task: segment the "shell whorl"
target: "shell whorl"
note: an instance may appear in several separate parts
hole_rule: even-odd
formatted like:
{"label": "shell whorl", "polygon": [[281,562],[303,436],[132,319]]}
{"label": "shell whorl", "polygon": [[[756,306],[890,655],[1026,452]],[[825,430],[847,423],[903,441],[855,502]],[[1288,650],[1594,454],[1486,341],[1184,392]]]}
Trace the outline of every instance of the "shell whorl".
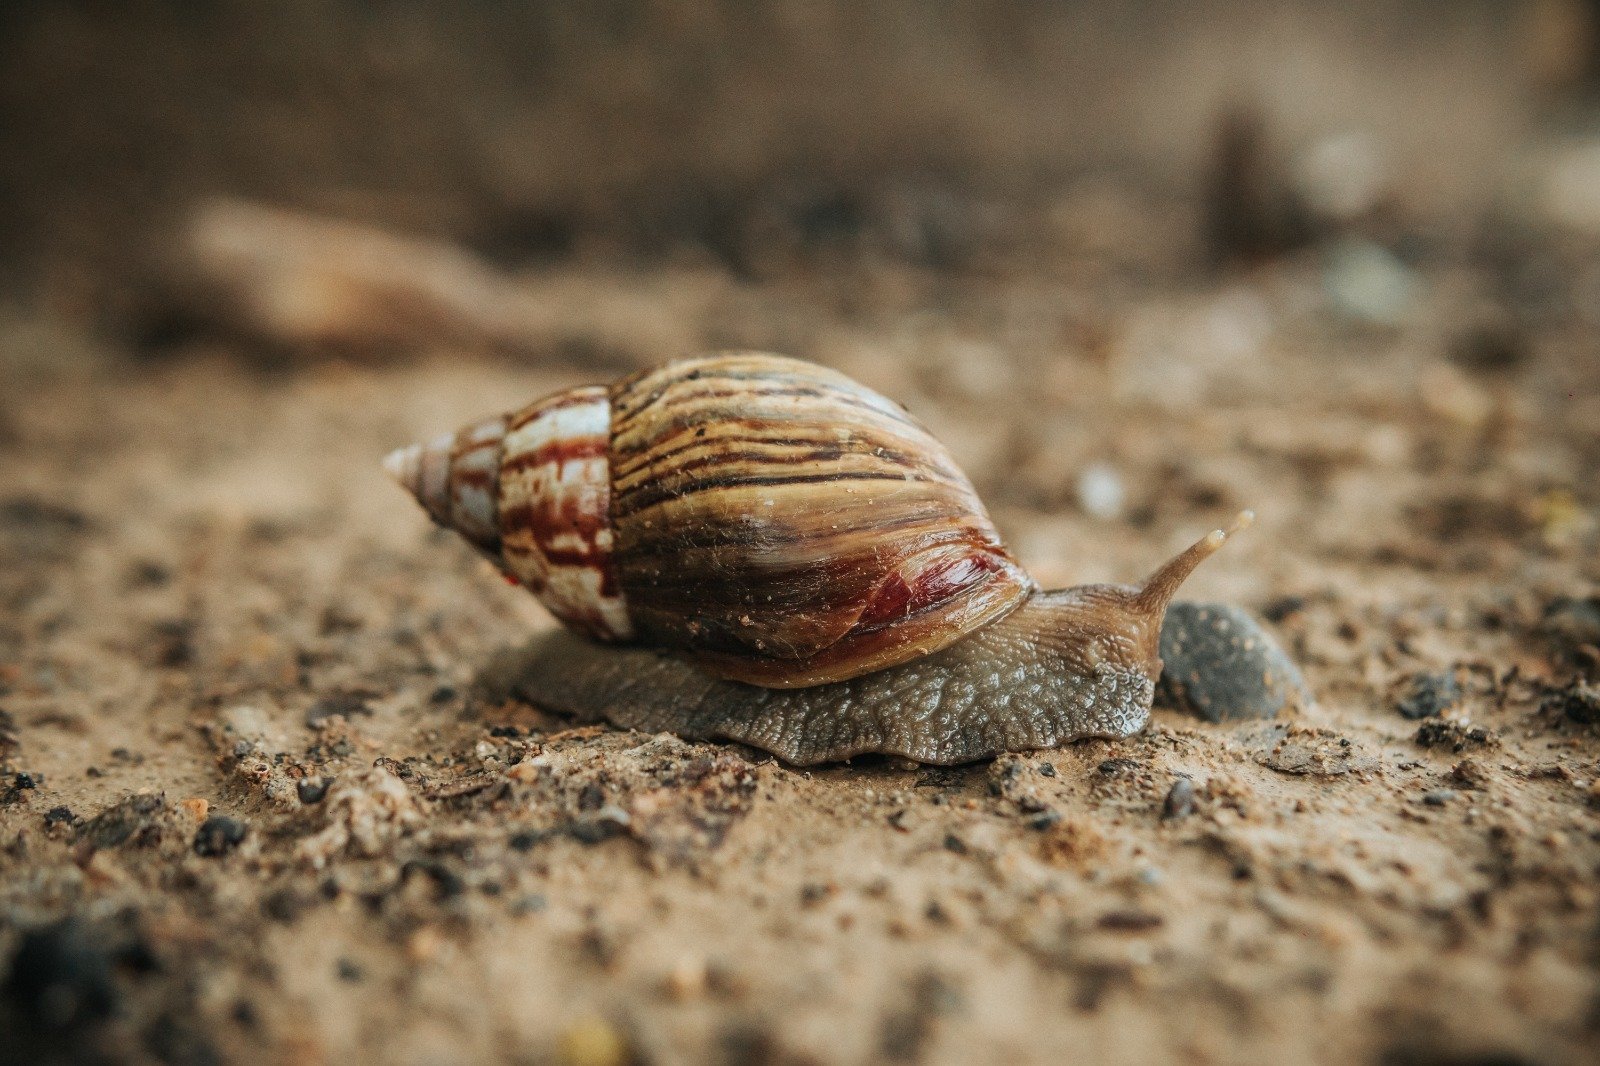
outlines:
{"label": "shell whorl", "polygon": [[499,477],[499,521],[502,555],[507,571],[536,594],[548,609],[563,622],[597,639],[616,641],[631,639],[635,632],[613,568],[614,536],[610,518],[611,484],[608,456],[612,407],[605,387],[578,387],[534,403],[511,417],[505,437]]}
{"label": "shell whorl", "polygon": [[612,387],[612,519],[617,537],[617,571],[634,623],[650,643],[683,649],[714,674],[771,687],[801,687],[856,677],[936,651],[1013,610],[1036,588],[1004,548],[976,492],[941,444],[898,405],[835,371],[795,359],[759,353],[730,353],[675,362],[625,379]]}

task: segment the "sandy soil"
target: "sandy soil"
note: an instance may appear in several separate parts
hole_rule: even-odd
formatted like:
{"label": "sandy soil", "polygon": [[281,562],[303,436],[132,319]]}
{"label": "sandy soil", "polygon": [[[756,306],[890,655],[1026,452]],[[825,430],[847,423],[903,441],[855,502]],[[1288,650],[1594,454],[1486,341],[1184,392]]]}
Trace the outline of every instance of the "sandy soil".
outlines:
{"label": "sandy soil", "polygon": [[[1047,583],[1132,578],[1245,505],[1259,524],[1192,579],[1188,596],[1241,603],[1269,619],[1316,689],[1318,705],[1278,720],[1207,724],[1161,708],[1144,735],[938,770],[878,759],[800,772],[750,749],[569,725],[504,696],[499,664],[549,620],[387,483],[376,462],[387,448],[598,375],[580,343],[518,362],[437,345],[403,362],[302,354],[269,366],[240,343],[196,342],[154,357],[15,315],[0,325],[0,928],[6,1061],[207,1062],[1182,1062],[1581,1063],[1600,1047],[1600,715],[1578,679],[1595,674],[1600,368],[1554,247],[1529,246],[1557,281],[1535,301],[1462,241],[1432,250],[1393,324],[1354,322],[1327,287],[1338,257],[1314,253],[1215,278],[1191,272],[1193,220],[1120,193],[1088,188],[1047,215],[1082,253],[932,271],[880,256],[809,260],[741,282],[700,261],[607,277],[611,288],[714,284],[690,329],[703,345],[757,344],[833,364],[910,405],[963,459],[1020,557]],[[1074,488],[1089,463],[1108,464],[1127,502],[1095,518]],[[1419,679],[1445,709],[1420,721],[1400,712]]]}

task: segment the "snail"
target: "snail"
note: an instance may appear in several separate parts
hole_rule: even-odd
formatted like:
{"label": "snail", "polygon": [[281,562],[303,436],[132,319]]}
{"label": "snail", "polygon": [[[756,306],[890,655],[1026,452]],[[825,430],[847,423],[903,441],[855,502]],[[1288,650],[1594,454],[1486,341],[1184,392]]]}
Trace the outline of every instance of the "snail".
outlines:
{"label": "snail", "polygon": [[518,674],[517,691],[547,709],[626,727],[748,742],[799,766],[878,751],[943,765],[1096,737],[1125,737],[1145,727],[1160,666],[1157,644],[1167,604],[1186,577],[1251,516],[1207,535],[1135,586],[1093,585],[1046,592],[1009,555],[975,490],[945,449],[901,407],[836,371],[796,359],[762,353],[726,353],[675,361],[604,386],[579,386],[388,456],[384,465],[438,524],[457,532],[568,627],[535,642]]}

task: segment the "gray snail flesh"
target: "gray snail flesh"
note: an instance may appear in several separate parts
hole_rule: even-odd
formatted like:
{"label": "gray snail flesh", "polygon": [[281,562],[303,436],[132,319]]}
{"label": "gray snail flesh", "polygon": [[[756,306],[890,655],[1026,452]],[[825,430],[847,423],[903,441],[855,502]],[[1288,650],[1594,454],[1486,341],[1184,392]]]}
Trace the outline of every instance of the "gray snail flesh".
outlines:
{"label": "gray snail flesh", "polygon": [[1141,586],[1096,585],[1042,592],[1010,557],[970,484],[938,442],[896,405],[834,371],[777,355],[735,353],[675,362],[609,386],[575,389],[392,455],[385,465],[441,525],[457,530],[571,628],[534,642],[517,677],[519,695],[550,710],[629,728],[745,742],[802,765],[882,752],[940,765],[1136,732],[1145,726],[1161,664],[1157,649],[1165,608],[1183,579],[1228,538],[1216,530],[1165,565]]}

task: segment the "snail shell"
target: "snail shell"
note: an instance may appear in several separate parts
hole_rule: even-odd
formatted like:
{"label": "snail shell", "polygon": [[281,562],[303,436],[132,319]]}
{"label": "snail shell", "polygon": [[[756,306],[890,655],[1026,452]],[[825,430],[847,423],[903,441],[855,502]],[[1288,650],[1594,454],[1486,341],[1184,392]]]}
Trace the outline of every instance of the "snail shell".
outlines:
{"label": "snail shell", "polygon": [[731,354],[679,361],[605,387],[576,388],[389,457],[389,467],[438,522],[461,533],[534,593],[563,622],[593,638],[677,649],[714,675],[772,687],[808,686],[853,678],[940,650],[1016,608],[1037,587],[1006,551],[974,488],[943,447],[900,407],[836,372],[798,360],[763,354]]}
{"label": "snail shell", "polygon": [[1123,736],[1144,727],[1161,664],[1156,648],[1164,612],[1179,584],[1228,537],[1217,530],[1166,564],[1141,586],[1098,585],[1044,593],[1008,554],[974,489],[943,447],[899,406],[834,371],[782,356],[737,352],[679,361],[603,386],[578,387],[391,455],[385,465],[437,522],[458,532],[587,641],[559,633],[536,643],[519,683],[530,700],[553,709],[639,728],[743,740],[802,764],[879,750],[932,762],[956,762],[1092,736]]}

